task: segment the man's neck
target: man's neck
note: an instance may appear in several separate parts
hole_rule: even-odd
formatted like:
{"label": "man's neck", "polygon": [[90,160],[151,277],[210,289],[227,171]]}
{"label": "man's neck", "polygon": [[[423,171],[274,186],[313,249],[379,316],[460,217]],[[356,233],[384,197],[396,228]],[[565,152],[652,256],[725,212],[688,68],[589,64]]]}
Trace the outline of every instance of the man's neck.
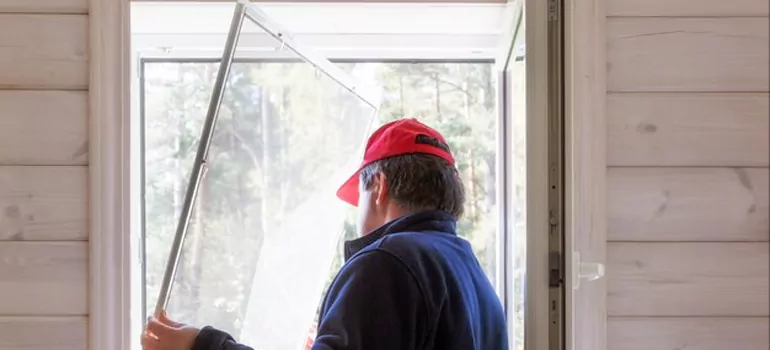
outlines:
{"label": "man's neck", "polygon": [[415,214],[417,212],[408,210],[404,206],[394,204],[389,206],[385,216],[384,223],[389,223],[397,219],[407,215]]}

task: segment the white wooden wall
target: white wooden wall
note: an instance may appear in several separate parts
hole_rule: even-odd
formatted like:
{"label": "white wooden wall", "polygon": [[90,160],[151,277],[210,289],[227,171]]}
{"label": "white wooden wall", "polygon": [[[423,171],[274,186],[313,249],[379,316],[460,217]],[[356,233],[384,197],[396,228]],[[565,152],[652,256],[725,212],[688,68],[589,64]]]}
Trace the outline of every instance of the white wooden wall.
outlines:
{"label": "white wooden wall", "polygon": [[0,0],[0,350],[85,350],[87,346],[87,272],[88,268],[87,195],[87,91],[88,87],[87,42],[88,11],[86,0]]}
{"label": "white wooden wall", "polygon": [[607,0],[607,159],[608,259],[607,301],[609,350],[765,350],[770,348],[768,241],[770,237],[768,197],[769,122],[768,87],[768,0]]}

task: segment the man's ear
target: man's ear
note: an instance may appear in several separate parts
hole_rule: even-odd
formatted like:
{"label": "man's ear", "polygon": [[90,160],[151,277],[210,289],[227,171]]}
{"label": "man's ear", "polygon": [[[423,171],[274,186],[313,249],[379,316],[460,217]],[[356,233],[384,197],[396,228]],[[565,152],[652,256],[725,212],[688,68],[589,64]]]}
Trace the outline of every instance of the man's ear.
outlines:
{"label": "man's ear", "polygon": [[387,180],[384,174],[380,172],[375,174],[373,185],[373,194],[375,198],[375,203],[379,205],[383,203],[387,198],[388,189],[387,186]]}

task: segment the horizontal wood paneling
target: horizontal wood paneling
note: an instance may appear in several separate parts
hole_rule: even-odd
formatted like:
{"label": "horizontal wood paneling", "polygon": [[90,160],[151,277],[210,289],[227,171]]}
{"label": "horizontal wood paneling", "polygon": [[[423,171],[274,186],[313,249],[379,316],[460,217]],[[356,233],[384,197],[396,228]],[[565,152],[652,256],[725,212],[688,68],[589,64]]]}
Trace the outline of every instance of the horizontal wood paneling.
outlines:
{"label": "horizontal wood paneling", "polygon": [[770,268],[767,242],[756,243],[609,243],[607,272],[608,298],[608,316],[769,316],[769,290]]}
{"label": "horizontal wood paneling", "polygon": [[608,350],[738,350],[765,350],[770,348],[770,323],[766,317],[732,318],[625,318],[609,317],[608,322]]}
{"label": "horizontal wood paneling", "polygon": [[770,189],[768,182],[768,168],[608,168],[607,185],[608,207],[608,240],[614,241],[770,241],[768,193]]}
{"label": "horizontal wood paneling", "polygon": [[0,317],[0,349],[5,350],[87,350],[87,317]]}
{"label": "horizontal wood paneling", "polygon": [[0,315],[87,315],[87,300],[88,244],[84,242],[0,242],[0,290],[3,296],[0,300]]}
{"label": "horizontal wood paneling", "polygon": [[88,118],[87,91],[17,91],[0,91],[0,165],[87,165],[87,124]]}
{"label": "horizontal wood paneling", "polygon": [[608,350],[760,350],[769,349],[770,281],[768,178],[770,121],[768,100],[769,80],[768,2],[764,0],[719,1],[715,0],[607,0],[607,145],[608,249],[607,272]]}
{"label": "horizontal wood paneling", "polygon": [[768,91],[768,18],[609,18],[607,22],[608,91]]}
{"label": "horizontal wood paneling", "polygon": [[0,166],[0,240],[87,240],[87,176],[88,168],[83,166],[64,167],[60,166],[44,166],[18,167]]}
{"label": "horizontal wood paneling", "polygon": [[739,94],[696,94],[612,93],[607,97],[608,129],[607,154],[609,166],[768,166],[770,158],[770,106],[767,93]]}
{"label": "horizontal wood paneling", "polygon": [[767,16],[769,12],[768,9],[768,1],[764,0],[732,0],[728,1],[718,0],[606,0],[606,11],[608,16],[679,16],[683,17],[692,16],[730,17],[741,16]]}
{"label": "horizontal wood paneling", "polygon": [[84,14],[88,12],[88,0],[2,0],[0,3],[0,13],[49,13]]}
{"label": "horizontal wood paneling", "polygon": [[88,15],[38,15],[16,14],[0,14],[0,89],[67,89],[86,90],[88,74],[87,53],[87,29]]}

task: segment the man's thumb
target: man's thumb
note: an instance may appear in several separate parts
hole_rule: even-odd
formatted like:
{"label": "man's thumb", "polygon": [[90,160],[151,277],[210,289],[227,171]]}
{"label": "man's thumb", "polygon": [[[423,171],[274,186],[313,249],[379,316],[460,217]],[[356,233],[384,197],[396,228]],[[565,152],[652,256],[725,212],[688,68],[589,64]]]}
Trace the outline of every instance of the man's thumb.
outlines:
{"label": "man's thumb", "polygon": [[163,322],[158,318],[151,318],[147,325],[147,331],[152,334],[159,338],[163,338],[172,334],[176,331],[175,327],[168,325]]}
{"label": "man's thumb", "polygon": [[165,310],[158,315],[158,321],[166,325],[173,327],[180,327],[181,325],[180,323],[170,320]]}

